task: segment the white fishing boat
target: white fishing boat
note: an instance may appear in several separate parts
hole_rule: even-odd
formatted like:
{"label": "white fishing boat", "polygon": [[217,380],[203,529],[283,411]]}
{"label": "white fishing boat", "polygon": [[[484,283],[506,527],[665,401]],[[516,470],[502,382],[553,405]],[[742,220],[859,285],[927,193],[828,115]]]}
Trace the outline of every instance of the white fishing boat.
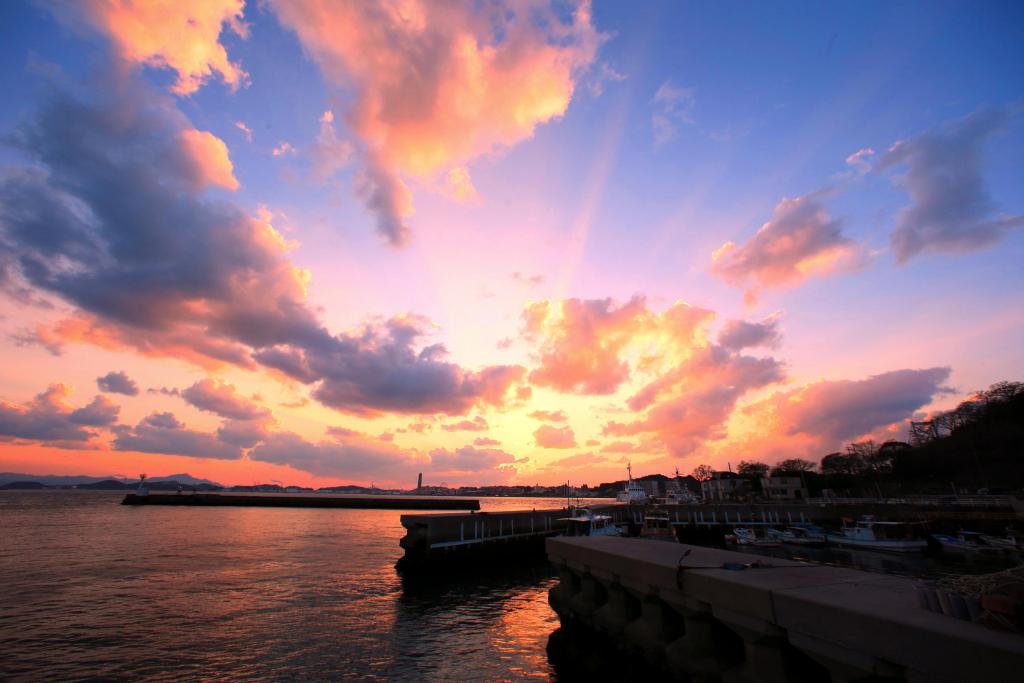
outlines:
{"label": "white fishing boat", "polygon": [[974,555],[1000,555],[1014,550],[999,542],[1004,539],[984,535],[980,533],[967,531],[960,531],[952,535],[933,534],[932,538],[938,542],[944,552],[950,552]]}
{"label": "white fishing boat", "polygon": [[677,467],[675,473],[675,478],[671,489],[667,491],[663,502],[668,505],[687,505],[700,503],[700,498],[685,487],[680,486],[678,482],[680,475]]}
{"label": "white fishing boat", "polygon": [[781,541],[770,537],[766,535],[758,535],[757,531],[753,528],[747,527],[738,527],[733,529],[733,535],[737,544],[742,545],[748,545],[762,547],[777,547],[781,545]]}
{"label": "white fishing boat", "polygon": [[985,542],[993,546],[1008,552],[1024,552],[1024,539],[1019,532],[1009,527],[1006,531],[1006,536],[1002,537],[983,534],[981,537]]}
{"label": "white fishing boat", "polygon": [[827,542],[825,530],[817,525],[806,523],[800,523],[789,527],[784,530],[768,529],[767,536],[786,544],[806,546],[824,546]]}
{"label": "white fishing boat", "polygon": [[645,513],[640,533],[641,537],[656,540],[663,540],[671,542],[677,541],[670,517],[667,511],[655,506]]}
{"label": "white fishing boat", "polygon": [[565,536],[618,536],[623,534],[622,530],[612,522],[612,516],[597,514],[588,508],[575,508],[571,516],[559,520],[567,522]]}
{"label": "white fishing boat", "polygon": [[839,532],[826,534],[827,543],[846,547],[890,552],[909,553],[923,552],[928,546],[924,531],[925,522],[897,522],[876,520],[873,515],[864,515],[853,525],[850,520],[844,520],[844,526]]}
{"label": "white fishing boat", "polygon": [[649,498],[645,489],[637,482],[632,477],[631,468],[631,464],[627,464],[627,468],[628,478],[623,491],[619,492],[616,497],[617,502],[631,504],[646,504]]}

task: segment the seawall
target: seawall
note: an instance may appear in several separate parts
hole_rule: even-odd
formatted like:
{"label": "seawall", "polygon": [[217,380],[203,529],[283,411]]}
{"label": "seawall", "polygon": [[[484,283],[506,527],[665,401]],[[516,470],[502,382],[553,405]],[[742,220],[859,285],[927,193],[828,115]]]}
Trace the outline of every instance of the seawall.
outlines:
{"label": "seawall", "polygon": [[560,581],[549,593],[549,601],[567,631],[592,634],[591,639],[642,657],[646,663],[678,679],[745,681],[1017,681],[1024,666],[1024,637],[927,611],[917,606],[912,579],[762,557],[760,568],[751,568],[750,554],[625,538],[559,538],[547,539],[547,555],[559,571]]}

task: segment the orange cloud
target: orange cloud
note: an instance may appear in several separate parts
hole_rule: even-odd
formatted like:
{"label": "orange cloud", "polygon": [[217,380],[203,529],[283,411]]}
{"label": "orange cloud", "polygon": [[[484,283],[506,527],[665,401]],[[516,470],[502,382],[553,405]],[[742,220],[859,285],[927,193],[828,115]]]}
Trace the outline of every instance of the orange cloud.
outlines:
{"label": "orange cloud", "polygon": [[558,302],[544,301],[529,305],[522,314],[524,322],[523,337],[538,343],[538,367],[531,372],[529,378],[532,383],[566,392],[586,394],[612,394],[630,377],[630,365],[626,357],[627,347],[633,347],[634,366],[644,370],[659,363],[666,353],[685,353],[695,343],[705,324],[713,318],[713,312],[678,301],[660,315],[648,311],[645,297],[637,296],[619,306],[612,299],[590,300],[569,299]]}
{"label": "orange cloud", "polygon": [[237,190],[240,185],[233,172],[233,165],[230,159],[227,146],[220,138],[210,132],[193,129],[185,129],[180,132],[179,137],[184,154],[194,165],[196,179],[202,187],[216,186],[231,190]]}
{"label": "orange cloud", "polygon": [[178,77],[172,89],[177,95],[188,95],[196,91],[211,78],[218,74],[233,90],[246,82],[247,75],[238,64],[231,62],[219,38],[224,26],[243,38],[247,36],[247,28],[243,21],[244,0],[85,0],[79,7],[80,14],[96,28],[107,34],[124,60],[129,62],[174,70]]}
{"label": "orange cloud", "polygon": [[[569,17],[562,16],[547,2],[537,0],[512,6],[503,2],[480,6],[463,3],[399,0],[377,3],[312,0],[272,0],[272,5],[282,23],[296,32],[303,47],[330,80],[345,87],[355,87],[359,96],[347,120],[370,151],[366,183],[376,186],[377,192],[365,188],[361,193],[378,215],[378,229],[392,244],[401,244],[407,229],[405,203],[382,196],[402,192],[398,174],[421,178],[458,167],[476,157],[530,138],[538,125],[563,116],[576,88],[578,77],[593,61],[603,37],[592,25],[589,2],[581,2]],[[457,185],[468,193],[468,170]]]}

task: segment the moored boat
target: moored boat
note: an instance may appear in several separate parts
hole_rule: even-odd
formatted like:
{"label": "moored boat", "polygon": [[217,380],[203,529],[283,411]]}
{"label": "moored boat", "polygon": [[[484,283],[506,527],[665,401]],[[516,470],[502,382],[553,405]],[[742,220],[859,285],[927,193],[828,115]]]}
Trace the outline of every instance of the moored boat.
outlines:
{"label": "moored boat", "polygon": [[762,547],[776,547],[781,545],[781,541],[766,535],[758,535],[754,528],[746,527],[738,527],[733,529],[733,534],[738,545],[748,545]]}
{"label": "moored boat", "polygon": [[923,552],[928,546],[924,531],[926,524],[922,522],[897,522],[876,520],[873,515],[864,515],[854,525],[849,520],[844,520],[844,527],[838,532],[830,532],[826,534],[827,543],[852,548],[875,550],[888,552],[913,553]]}
{"label": "moored boat", "polygon": [[627,468],[628,478],[623,491],[617,492],[616,501],[629,504],[646,504],[648,501],[648,495],[646,490],[637,482],[632,477],[631,468],[631,464],[627,464]]}
{"label": "moored boat", "polygon": [[[932,538],[939,544],[944,552],[951,552],[975,555],[979,554],[988,555],[999,555],[1014,551],[1011,547],[998,543],[1001,539],[970,531],[960,531],[952,535],[933,534]],[[988,539],[993,539],[996,543],[992,542]]]}
{"label": "moored boat", "polygon": [[656,506],[654,506],[644,515],[643,522],[640,533],[641,537],[656,540],[663,540],[671,542],[677,541],[668,512]]}
{"label": "moored boat", "polygon": [[824,529],[813,524],[807,523],[800,523],[789,527],[784,530],[768,529],[766,536],[787,544],[806,546],[824,546],[826,543],[826,533]]}
{"label": "moored boat", "polygon": [[612,522],[612,516],[597,514],[588,508],[575,508],[572,516],[559,520],[567,523],[565,536],[617,536],[622,535],[622,530]]}

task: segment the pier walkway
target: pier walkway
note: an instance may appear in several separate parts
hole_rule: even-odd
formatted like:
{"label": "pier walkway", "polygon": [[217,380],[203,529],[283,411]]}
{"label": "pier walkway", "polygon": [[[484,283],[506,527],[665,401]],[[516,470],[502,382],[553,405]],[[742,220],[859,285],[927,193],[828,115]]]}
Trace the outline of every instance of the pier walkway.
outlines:
{"label": "pier walkway", "polygon": [[560,580],[548,596],[564,627],[581,629],[638,655],[675,677],[714,681],[833,681],[875,680],[898,681],[1019,681],[1024,665],[1024,637],[920,609],[910,579],[770,558],[760,558],[761,567],[751,569],[752,555],[708,548],[615,537],[581,538],[548,538],[547,555],[559,570]]}

